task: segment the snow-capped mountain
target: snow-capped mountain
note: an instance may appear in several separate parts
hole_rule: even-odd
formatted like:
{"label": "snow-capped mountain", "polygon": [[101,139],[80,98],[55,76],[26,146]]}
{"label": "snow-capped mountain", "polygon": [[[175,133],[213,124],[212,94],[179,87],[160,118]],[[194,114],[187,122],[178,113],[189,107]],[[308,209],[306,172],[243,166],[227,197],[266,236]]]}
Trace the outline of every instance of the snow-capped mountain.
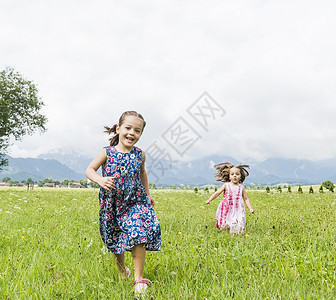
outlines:
{"label": "snow-capped mountain", "polygon": [[[250,164],[250,175],[245,182],[247,184],[256,184],[271,185],[283,183],[294,184],[319,184],[326,180],[336,181],[336,158],[327,160],[317,161],[294,159],[271,158],[261,162],[250,160],[241,163]],[[84,173],[87,167],[93,157],[82,155],[72,151],[64,151],[61,149],[56,149],[47,153],[39,155],[37,159],[29,158],[13,158],[9,157],[9,166],[0,171],[0,180],[6,176],[10,177],[14,180],[21,180],[30,177],[36,180],[39,179],[49,178],[61,180],[64,179],[85,179]],[[240,163],[234,158],[226,156],[216,155],[211,155],[196,160],[186,161],[179,161],[173,162],[169,165],[163,161],[152,161],[148,158],[146,164],[149,181],[158,185],[192,185],[219,184],[213,177],[214,169],[212,165],[227,161],[236,164]]]}

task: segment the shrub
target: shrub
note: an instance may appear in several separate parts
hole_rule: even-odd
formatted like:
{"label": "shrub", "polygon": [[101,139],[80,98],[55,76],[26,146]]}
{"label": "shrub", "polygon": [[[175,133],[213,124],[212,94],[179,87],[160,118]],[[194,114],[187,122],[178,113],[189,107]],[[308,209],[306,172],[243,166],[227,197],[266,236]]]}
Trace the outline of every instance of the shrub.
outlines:
{"label": "shrub", "polygon": [[323,182],[322,185],[323,187],[329,190],[332,186],[333,188],[333,182],[329,181],[331,180],[327,180]]}
{"label": "shrub", "polygon": [[298,189],[298,193],[302,194],[303,192],[301,185],[299,185]]}

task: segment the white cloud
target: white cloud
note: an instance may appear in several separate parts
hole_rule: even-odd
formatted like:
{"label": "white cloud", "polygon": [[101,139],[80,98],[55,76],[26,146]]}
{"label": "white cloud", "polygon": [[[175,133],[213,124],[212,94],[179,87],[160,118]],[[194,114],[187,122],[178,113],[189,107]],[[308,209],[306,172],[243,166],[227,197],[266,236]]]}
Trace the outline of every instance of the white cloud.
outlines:
{"label": "white cloud", "polygon": [[223,106],[227,113],[225,117],[212,123],[208,133],[199,129],[202,137],[186,154],[184,159],[219,153],[242,159],[249,157],[260,159],[275,156],[318,159],[332,157],[336,150],[334,118],[336,107],[334,97],[336,90],[336,42],[333,36],[336,21],[332,13],[336,7],[333,1],[209,1],[100,1],[33,1],[2,1],[0,5],[1,46],[0,53],[0,68],[10,65],[38,85],[39,93],[46,104],[44,110],[49,120],[47,133],[24,138],[23,142],[15,142],[10,153],[15,156],[34,156],[54,148],[69,148],[93,156],[108,140],[102,132],[104,125],[113,125],[124,110],[135,109],[144,114],[148,124],[139,145],[146,148],[168,128],[205,90]]}

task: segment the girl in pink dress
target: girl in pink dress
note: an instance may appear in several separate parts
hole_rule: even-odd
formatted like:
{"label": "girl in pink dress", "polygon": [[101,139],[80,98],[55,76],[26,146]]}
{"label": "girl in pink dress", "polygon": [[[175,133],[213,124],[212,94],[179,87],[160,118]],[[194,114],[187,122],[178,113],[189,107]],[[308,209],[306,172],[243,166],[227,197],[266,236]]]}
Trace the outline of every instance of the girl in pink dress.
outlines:
{"label": "girl in pink dress", "polygon": [[250,166],[246,165],[232,165],[231,163],[225,162],[214,166],[217,172],[215,175],[216,180],[225,182],[220,189],[213,194],[205,203],[209,204],[222,193],[224,193],[223,198],[218,207],[216,214],[217,221],[216,225],[220,230],[229,229],[231,234],[239,234],[244,233],[244,230],[246,222],[245,208],[244,201],[251,213],[254,213],[251,203],[242,184],[246,176],[250,175],[246,169]]}

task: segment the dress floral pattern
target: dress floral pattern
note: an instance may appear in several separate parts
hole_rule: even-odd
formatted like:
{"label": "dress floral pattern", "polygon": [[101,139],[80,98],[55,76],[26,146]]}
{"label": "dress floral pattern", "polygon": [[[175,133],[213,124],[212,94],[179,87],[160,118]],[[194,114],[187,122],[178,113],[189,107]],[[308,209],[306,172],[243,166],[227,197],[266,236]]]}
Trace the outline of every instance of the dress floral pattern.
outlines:
{"label": "dress floral pattern", "polygon": [[224,194],[223,199],[220,203],[217,210],[216,215],[217,221],[216,226],[221,230],[226,228],[230,229],[230,233],[243,233],[245,226],[246,222],[246,218],[244,202],[242,195],[244,188],[242,184],[240,184],[237,186],[228,182],[225,183],[226,187],[226,191]]}
{"label": "dress floral pattern", "polygon": [[142,150],[134,146],[129,153],[124,153],[118,152],[114,146],[105,147],[107,156],[106,164],[102,169],[104,178],[108,176],[114,177],[115,187],[109,192],[100,187],[99,200],[100,204],[99,219],[99,224],[101,236],[109,252],[120,254],[131,249],[134,245],[141,244],[145,244],[146,250],[153,251],[158,251],[161,247],[161,232],[159,222],[142,183],[140,177],[140,169],[142,161]]}

